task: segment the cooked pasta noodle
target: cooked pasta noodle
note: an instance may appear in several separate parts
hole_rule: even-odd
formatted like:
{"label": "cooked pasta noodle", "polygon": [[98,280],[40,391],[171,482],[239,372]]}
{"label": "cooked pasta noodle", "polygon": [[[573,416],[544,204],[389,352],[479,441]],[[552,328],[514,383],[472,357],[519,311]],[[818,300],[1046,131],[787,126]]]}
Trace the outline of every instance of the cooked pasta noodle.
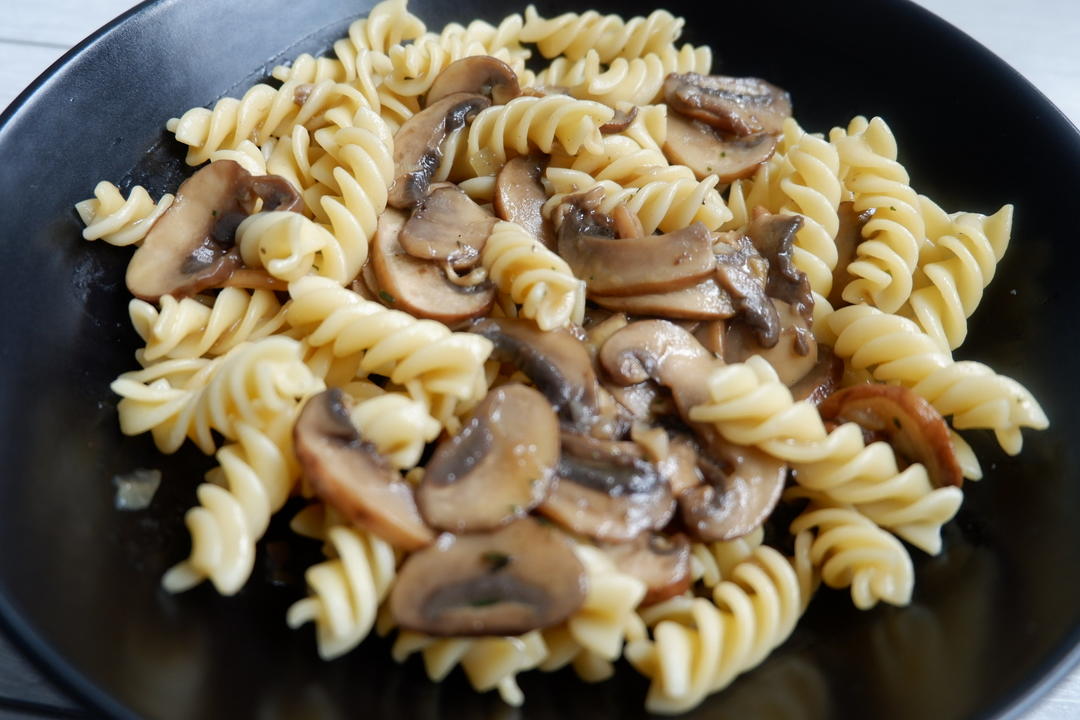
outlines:
{"label": "cooked pasta noodle", "polygon": [[590,51],[596,51],[600,62],[607,63],[617,58],[635,58],[650,52],[656,52],[674,44],[682,32],[684,21],[665,10],[656,10],[646,17],[636,17],[626,20],[617,15],[604,15],[592,10],[582,14],[568,13],[549,19],[541,17],[535,7],[531,5],[526,8],[524,26],[519,34],[522,41],[536,43],[544,58],[566,57],[575,60],[585,56]]}
{"label": "cooked pasta noodle", "polygon": [[75,207],[85,226],[82,234],[85,240],[103,240],[111,245],[125,246],[140,243],[154,223],[172,204],[174,196],[166,193],[155,203],[143,187],[136,185],[125,199],[117,186],[104,180],[95,187],[94,197],[77,203]]}

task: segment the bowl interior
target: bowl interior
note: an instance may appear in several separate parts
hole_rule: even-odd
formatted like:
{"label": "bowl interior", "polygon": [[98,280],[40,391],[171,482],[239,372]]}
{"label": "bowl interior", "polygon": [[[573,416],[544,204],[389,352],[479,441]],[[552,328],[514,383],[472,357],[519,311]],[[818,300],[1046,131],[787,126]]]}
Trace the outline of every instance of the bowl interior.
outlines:
{"label": "bowl interior", "polygon": [[[107,714],[164,717],[345,717],[363,710],[375,716],[581,718],[640,716],[646,683],[628,669],[602,685],[584,686],[569,672],[522,675],[527,704],[510,713],[493,694],[476,695],[458,675],[439,685],[428,683],[416,658],[401,668],[390,659],[387,641],[373,638],[343,660],[319,662],[311,630],[289,631],[284,609],[303,593],[303,570],[319,548],[293,539],[279,517],[262,545],[252,581],[234,598],[222,598],[206,587],[176,597],[159,590],[160,573],[186,554],[188,540],[182,517],[210,460],[190,448],[168,458],[156,454],[148,437],[122,438],[108,384],[120,372],[135,367],[123,272],[130,251],[82,241],[73,203],[88,196],[99,179],[145,184],[154,195],[174,188],[185,172],[180,151],[162,129],[165,119],[248,87],[282,59],[327,48],[369,4],[338,0],[220,4],[212,0],[161,1],[144,7],[82,47],[37,84],[34,93],[0,119],[0,196],[15,199],[0,252],[0,266],[10,269],[0,291],[6,317],[0,411],[4,476],[0,483],[0,612],[19,642],[79,696]],[[1080,303],[1071,293],[1077,250],[1067,229],[1074,190],[1080,186],[1080,141],[1075,130],[1037,91],[975,42],[910,3],[866,0],[857,14],[841,3],[703,4],[679,0],[666,7],[688,19],[684,40],[713,46],[715,72],[761,76],[793,92],[796,116],[807,130],[824,132],[858,114],[884,116],[894,130],[915,187],[949,210],[991,212],[1006,201],[1017,205],[1012,246],[971,325],[970,339],[957,356],[980,360],[1028,385],[1054,423],[1048,432],[1028,436],[1022,456],[1006,458],[986,435],[970,434],[987,478],[969,485],[961,516],[945,529],[945,552],[931,559],[914,550],[918,575],[912,606],[858,612],[844,593],[822,590],[791,639],[762,665],[692,712],[691,717],[979,718],[1013,707],[1065,658],[1080,632],[1080,575],[1072,553],[1080,544],[1080,491],[1076,482],[1079,387],[1071,373]],[[165,479],[150,509],[133,514],[114,510],[112,477],[140,467],[162,469]],[[410,7],[432,27],[479,17],[494,21],[522,7],[495,2],[414,0]],[[603,2],[594,7],[628,16],[653,10],[643,2]],[[574,9],[568,2],[543,2],[542,14]],[[908,40],[901,52],[884,38]]]}

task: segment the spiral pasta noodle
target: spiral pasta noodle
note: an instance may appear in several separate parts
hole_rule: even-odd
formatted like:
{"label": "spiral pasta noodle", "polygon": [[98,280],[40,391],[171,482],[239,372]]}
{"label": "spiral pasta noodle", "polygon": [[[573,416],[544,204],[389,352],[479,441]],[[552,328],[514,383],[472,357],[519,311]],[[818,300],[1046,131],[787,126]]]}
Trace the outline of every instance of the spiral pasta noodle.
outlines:
{"label": "spiral pasta noodle", "polygon": [[516,223],[500,220],[494,226],[481,254],[481,261],[495,285],[521,307],[521,315],[534,320],[542,331],[565,326],[571,322],[580,323],[584,315],[585,295],[585,283],[575,278],[566,261],[541,244],[533,235]]}
{"label": "spiral pasta noodle", "polygon": [[219,449],[217,457],[225,482],[225,487],[206,482],[197,489],[199,505],[187,512],[185,521],[191,535],[192,548],[189,558],[170,569],[162,579],[162,585],[168,592],[182,592],[209,578],[222,595],[234,595],[249,578],[254,564],[255,544],[266,530],[271,515],[281,509],[298,475],[297,463],[289,457],[291,443],[276,440],[252,426],[242,422],[236,424],[234,431],[238,441]]}
{"label": "spiral pasta noodle", "polygon": [[[150,431],[159,450],[165,453],[175,452],[187,437],[205,453],[211,454],[217,446],[211,431],[218,431],[228,440],[236,439],[239,424],[246,424],[277,437],[281,428],[291,429],[292,413],[299,400],[322,389],[322,382],[302,363],[300,342],[282,336],[273,336],[235,346],[224,355],[197,365],[192,361],[165,361],[142,370],[123,374],[110,386],[122,398],[118,406],[122,433],[130,435]],[[159,366],[181,367],[185,363],[199,368],[181,381],[168,377]]]}
{"label": "spiral pasta noodle", "polygon": [[566,87],[573,96],[613,105],[624,102],[639,105],[655,103],[660,96],[665,78],[671,73],[695,73],[708,74],[711,67],[711,50],[706,46],[697,47],[687,44],[681,48],[667,47],[638,57],[613,59],[605,68],[596,51],[589,51],[581,60],[573,61],[560,57],[536,77],[539,84]]}
{"label": "spiral pasta noodle", "polygon": [[408,388],[413,398],[437,401],[439,395],[465,402],[477,399],[487,391],[483,365],[492,351],[491,341],[471,333],[454,333],[440,323],[430,320],[418,320],[403,312],[389,309],[370,301],[323,278],[307,277],[290,284],[291,303],[287,315],[288,322],[295,327],[313,326],[306,340],[313,347],[330,346],[336,357],[357,356],[361,358],[359,368],[365,374],[375,373],[387,376],[394,383]]}
{"label": "spiral pasta noodle", "polygon": [[602,187],[604,196],[600,206],[601,211],[609,214],[617,207],[623,204],[640,219],[646,235],[658,230],[670,232],[700,221],[711,231],[724,225],[733,216],[716,189],[718,178],[712,175],[699,182],[692,175],[688,177],[679,169],[683,166],[672,166],[645,173],[626,188],[611,181],[597,181],[586,173],[550,167],[546,175],[554,193],[544,206],[544,213],[550,216],[567,195],[585,192],[597,186]]}
{"label": "spiral pasta noodle", "polygon": [[575,153],[583,148],[592,152],[600,152],[602,148],[600,126],[612,119],[614,113],[612,109],[596,102],[556,95],[544,97],[523,96],[515,98],[504,105],[492,106],[478,113],[468,130],[467,149],[469,161],[476,173],[481,175],[492,174],[514,154],[527,154],[532,146],[546,152],[551,152],[557,140],[566,152]]}
{"label": "spiral pasta noodle", "polygon": [[[909,300],[910,314],[943,349],[951,350],[961,346],[967,334],[967,321],[981,300],[985,288],[994,276],[997,262],[1002,258],[1008,245],[1011,230],[1013,207],[1008,204],[989,217],[973,213],[960,213],[950,218],[948,229],[931,238],[934,258],[928,258],[925,251],[920,259],[920,270],[926,284],[913,291]],[[925,212],[926,198],[920,197]]]}
{"label": "spiral pasta noodle", "polygon": [[156,221],[171,205],[174,199],[173,194],[165,194],[155,203],[145,188],[136,185],[125,199],[118,187],[108,181],[102,181],[95,186],[94,197],[77,203],[75,208],[85,226],[82,235],[85,240],[102,240],[115,246],[126,246],[140,243]]}
{"label": "spiral pasta noodle", "polygon": [[673,44],[681,34],[685,21],[665,10],[656,10],[646,17],[636,17],[626,20],[617,15],[604,15],[591,10],[581,14],[567,13],[548,20],[540,16],[535,7],[531,5],[525,9],[525,21],[520,33],[520,40],[536,44],[544,58],[555,58],[561,55],[573,60],[583,58],[590,50],[596,52],[600,62],[607,63],[617,58],[634,58],[663,49]]}
{"label": "spiral pasta noodle", "polygon": [[[790,533],[797,535],[806,532],[815,534],[810,551],[811,560],[820,570],[824,583],[833,588],[849,587],[854,605],[860,609],[869,609],[881,601],[900,606],[907,605],[910,601],[914,585],[914,572],[910,556],[902,544],[894,537],[880,528],[864,515],[853,508],[821,503],[815,499],[791,524]],[[797,491],[790,491],[784,496],[790,500],[804,494]]]}
{"label": "spiral pasta noodle", "polygon": [[896,159],[896,143],[887,125],[878,117],[868,122],[857,117],[845,131],[836,127],[830,135],[830,141],[836,147],[845,170],[844,186],[852,193],[855,213],[874,210],[873,217],[863,226],[862,233],[864,240],[856,246],[856,258],[848,267],[848,272],[855,277],[843,290],[843,298],[851,303],[868,302],[886,312],[895,312],[907,301],[912,289],[912,275],[917,265],[920,248],[925,242],[925,226],[919,208],[918,196],[910,186],[909,174]]}
{"label": "spiral pasta noodle", "polygon": [[[642,147],[638,142],[624,135],[610,135],[602,137],[602,150],[598,153],[582,152],[575,155],[554,155],[549,167],[563,168],[589,174],[597,181],[609,181],[622,185],[629,184],[642,178],[655,168],[668,167],[669,163],[661,151],[655,148]],[[688,178],[693,176],[693,172],[686,168]]]}
{"label": "spiral pasta noodle", "polygon": [[704,597],[689,602],[690,623],[665,618],[652,629],[653,639],[631,642],[626,649],[626,656],[636,669],[651,680],[645,708],[651,712],[670,714],[682,712],[700,703],[706,696],[727,686],[735,677],[759,664],[771,650],[785,640],[791,632],[803,608],[799,579],[792,564],[773,548],[762,546],[748,559],[732,569],[731,579],[721,582],[714,590],[715,604]]}
{"label": "spiral pasta noodle", "polygon": [[928,400],[942,416],[951,416],[951,425],[958,430],[983,428],[993,430],[1000,445],[1009,454],[1017,454],[1022,448],[1021,428],[1045,429],[1050,424],[1042,408],[1028,390],[1015,380],[999,374],[983,364],[971,361],[955,361],[911,320],[883,313],[869,306],[849,306],[836,311],[826,320],[837,338],[833,351],[857,370],[869,370],[875,380],[902,384]]}
{"label": "spiral pasta noodle", "polygon": [[760,527],[749,535],[731,540],[706,543],[694,543],[691,548],[692,577],[702,582],[706,588],[713,588],[722,580],[730,575],[732,569],[752,555],[753,551],[764,542],[764,527]]}
{"label": "spiral pasta noodle", "polygon": [[145,364],[168,358],[191,358],[223,355],[241,343],[267,337],[279,331],[285,323],[284,310],[273,292],[266,290],[247,291],[237,288],[224,288],[209,305],[196,298],[177,299],[171,296],[163,296],[160,301],[160,309],[142,300],[134,299],[129,303],[129,314],[136,331],[146,344],[139,354],[140,363]]}

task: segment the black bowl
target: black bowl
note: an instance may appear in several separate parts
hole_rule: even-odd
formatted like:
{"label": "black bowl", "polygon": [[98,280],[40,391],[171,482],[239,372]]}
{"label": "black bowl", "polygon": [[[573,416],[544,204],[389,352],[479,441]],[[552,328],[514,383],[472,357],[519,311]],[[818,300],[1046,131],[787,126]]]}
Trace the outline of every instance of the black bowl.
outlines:
{"label": "black bowl", "polygon": [[[175,597],[159,589],[160,574],[188,551],[182,515],[209,460],[193,451],[160,458],[147,438],[121,438],[108,382],[134,365],[122,273],[129,251],[83,242],[72,203],[89,195],[99,178],[145,183],[155,194],[174,188],[184,170],[178,149],[161,129],[165,119],[251,85],[279,60],[326,48],[370,2],[269,0],[223,5],[215,0],[163,0],[142,6],[91,38],[54,67],[0,118],[0,196],[9,202],[0,254],[4,316],[0,509],[0,615],[17,641],[77,697],[100,712],[121,717],[482,717],[501,712],[497,697],[475,695],[459,676],[438,686],[427,681],[417,659],[399,668],[377,638],[342,660],[323,664],[316,656],[312,631],[288,631],[283,612],[303,592],[301,559],[272,568],[262,550],[252,582],[235,598],[222,598],[206,587]],[[1008,459],[983,435],[972,436],[988,478],[970,486],[959,518],[945,529],[945,551],[934,559],[917,554],[918,583],[911,607],[857,612],[843,593],[822,591],[792,637],[768,661],[690,714],[695,717],[919,718],[982,717],[1020,712],[1073,664],[1080,626],[1080,484],[1076,482],[1080,398],[1069,358],[1079,347],[1070,212],[1080,181],[1080,136],[1046,99],[986,49],[916,6],[901,1],[797,2],[704,4],[680,0],[667,6],[689,19],[686,40],[713,44],[720,72],[763,76],[792,91],[803,127],[824,131],[858,113],[884,115],[894,130],[916,187],[948,208],[988,212],[1008,201],[1017,206],[1013,244],[976,317],[962,357],[977,358],[1024,382],[1044,404],[1054,425],[1048,432],[1029,435],[1023,456]],[[632,717],[641,715],[645,683],[629,670],[598,686],[581,685],[570,673],[524,675],[524,718]],[[150,510],[136,514],[114,511],[112,477],[139,467],[161,467],[166,479]],[[495,20],[517,6],[471,0],[451,4],[414,0],[413,9],[433,27],[477,17]],[[632,16],[653,9],[642,2],[602,2],[599,8]],[[543,2],[541,12],[571,9],[567,2]],[[276,525],[267,539],[286,537]]]}

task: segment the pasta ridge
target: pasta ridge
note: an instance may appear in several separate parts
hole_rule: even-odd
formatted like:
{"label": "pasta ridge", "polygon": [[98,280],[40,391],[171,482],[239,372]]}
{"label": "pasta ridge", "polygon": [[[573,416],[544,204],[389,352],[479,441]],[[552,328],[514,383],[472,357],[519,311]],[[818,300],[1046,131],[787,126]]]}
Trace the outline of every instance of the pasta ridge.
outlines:
{"label": "pasta ridge", "polygon": [[125,246],[141,243],[153,225],[171,205],[175,198],[173,194],[165,194],[155,203],[145,188],[138,186],[133,187],[126,199],[115,184],[103,180],[95,186],[94,197],[77,203],[75,208],[85,226],[82,233],[83,238],[90,241],[101,239],[112,245]]}
{"label": "pasta ridge", "polygon": [[645,17],[636,17],[626,20],[615,14],[603,15],[593,9],[581,14],[567,13],[548,19],[541,17],[533,5],[526,7],[524,25],[520,32],[520,40],[536,44],[544,58],[555,58],[561,55],[571,59],[580,59],[590,51],[596,52],[600,62],[608,63],[617,58],[633,58],[663,49],[673,44],[681,34],[685,21],[665,10],[656,10]]}

